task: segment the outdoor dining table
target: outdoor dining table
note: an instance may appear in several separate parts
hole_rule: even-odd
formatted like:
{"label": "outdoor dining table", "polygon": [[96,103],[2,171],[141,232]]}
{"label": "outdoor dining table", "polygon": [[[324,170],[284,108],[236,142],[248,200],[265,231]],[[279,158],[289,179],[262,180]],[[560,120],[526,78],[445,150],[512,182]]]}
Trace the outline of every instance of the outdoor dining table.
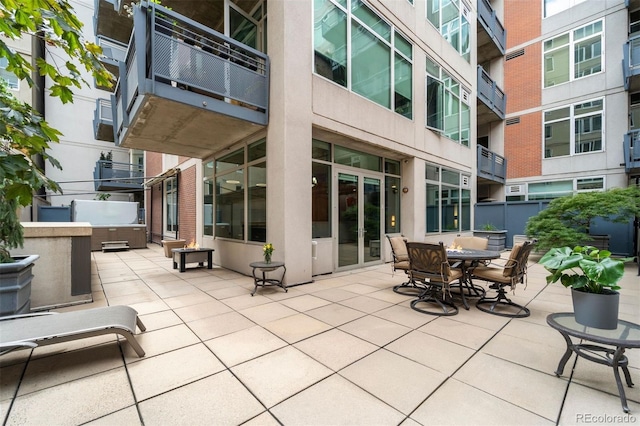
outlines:
{"label": "outdoor dining table", "polygon": [[484,296],[485,292],[484,288],[480,286],[474,285],[471,279],[471,272],[470,268],[483,261],[496,259],[500,258],[500,252],[487,250],[473,249],[447,249],[447,256],[450,261],[460,262],[457,266],[462,270],[461,286],[454,284],[450,287],[456,287],[460,286],[460,294],[466,310],[470,309],[465,297],[480,297]]}

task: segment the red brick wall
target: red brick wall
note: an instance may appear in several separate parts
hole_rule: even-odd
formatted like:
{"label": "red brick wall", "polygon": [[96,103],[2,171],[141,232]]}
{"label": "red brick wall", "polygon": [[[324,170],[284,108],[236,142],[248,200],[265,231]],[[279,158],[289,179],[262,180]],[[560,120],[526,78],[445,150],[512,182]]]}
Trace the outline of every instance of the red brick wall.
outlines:
{"label": "red brick wall", "polygon": [[541,111],[520,116],[520,123],[505,126],[505,157],[508,159],[507,164],[507,179],[520,178],[530,176],[538,176],[542,174],[541,166],[542,154],[542,132]]}
{"label": "red brick wall", "polygon": [[541,89],[542,81],[541,58],[541,43],[535,43],[524,48],[524,55],[516,57],[505,62],[504,72],[505,76],[505,91],[507,95],[507,114],[511,114],[531,108],[539,107],[541,103]]}
{"label": "red brick wall", "polygon": [[542,6],[541,0],[505,0],[504,5],[504,22],[507,33],[506,45],[507,50],[515,46],[522,44],[539,36],[541,32]]}
{"label": "red brick wall", "polygon": [[511,120],[519,117],[520,123],[505,126],[505,156],[508,160],[507,167],[507,179],[541,175],[542,145],[542,130],[541,113],[518,114],[521,111],[539,108],[541,104],[542,79],[541,56],[541,42],[527,44],[532,40],[537,39],[541,33],[541,21],[542,7],[541,0],[504,0],[504,18],[507,34],[507,54],[518,52],[512,49],[517,46],[524,48],[524,54],[505,61],[505,91],[507,95],[507,114]]}
{"label": "red brick wall", "polygon": [[179,238],[186,240],[188,242],[195,241],[196,237],[196,168],[193,166],[181,171],[179,175],[178,190],[178,203],[179,209],[178,213],[179,233]]}

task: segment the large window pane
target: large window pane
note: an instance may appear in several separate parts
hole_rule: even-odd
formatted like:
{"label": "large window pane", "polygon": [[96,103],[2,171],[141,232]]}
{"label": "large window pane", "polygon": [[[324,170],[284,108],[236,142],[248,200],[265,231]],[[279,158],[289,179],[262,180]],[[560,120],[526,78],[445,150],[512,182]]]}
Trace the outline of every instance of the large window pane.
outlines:
{"label": "large window pane", "polygon": [[461,103],[461,118],[460,141],[461,144],[468,147],[470,144],[470,109],[468,105]]}
{"label": "large window pane", "polygon": [[251,162],[251,161],[266,157],[266,139],[265,138],[253,143],[248,146],[248,161]]}
{"label": "large window pane", "polygon": [[442,130],[444,129],[443,92],[443,86],[442,82],[428,75],[427,80],[427,127]]}
{"label": "large window pane", "polygon": [[395,75],[395,81],[394,88],[395,94],[394,103],[396,112],[408,118],[412,118],[412,68],[411,64],[399,55],[395,54],[395,67],[394,71]]}
{"label": "large window pane", "polygon": [[459,113],[460,107],[458,98],[454,96],[451,92],[445,91],[444,97],[445,123],[445,136],[451,139],[458,141],[459,137],[460,120]]}
{"label": "large window pane", "polygon": [[385,233],[399,233],[401,229],[400,222],[400,178],[387,176],[385,179]]}
{"label": "large window pane", "polygon": [[331,146],[329,143],[315,139],[312,139],[312,158],[318,160],[331,161]]}
{"label": "large window pane", "polygon": [[229,7],[230,23],[229,21],[230,29],[230,37],[257,50],[257,26],[251,21],[233,8]]}
{"label": "large window pane", "polygon": [[317,74],[329,79],[343,86],[347,87],[347,24],[346,13],[335,6],[328,0],[314,0],[314,70]]}
{"label": "large window pane", "polygon": [[243,240],[244,220],[244,181],[243,170],[238,170],[221,176],[216,177],[216,229],[215,236]]}
{"label": "large window pane", "polygon": [[367,6],[359,0],[352,0],[351,5],[351,10],[354,15],[386,41],[391,41],[391,26],[387,23]]}
{"label": "large window pane", "polygon": [[439,31],[440,27],[440,0],[427,0],[427,18]]}
{"label": "large window pane", "polygon": [[262,162],[251,166],[248,169],[248,222],[249,232],[247,238],[250,241],[266,242],[267,217],[266,216],[266,163]]}
{"label": "large window pane", "polygon": [[599,36],[576,43],[574,50],[575,61],[574,76],[576,78],[583,77],[598,72],[602,71],[601,62],[601,41],[600,36]]}
{"label": "large window pane", "polygon": [[213,169],[214,165],[212,161],[203,164],[203,174],[204,178],[203,191],[203,235],[209,236],[213,236],[213,204],[214,190]]}
{"label": "large window pane", "polygon": [[572,193],[573,189],[573,181],[559,181],[555,182],[547,182],[528,184],[528,200],[543,200],[561,197]]}
{"label": "large window pane", "polygon": [[443,186],[441,199],[442,211],[441,213],[442,217],[442,231],[456,231],[459,229],[458,222],[458,216],[460,212],[459,197],[459,190],[452,188]]}
{"label": "large window pane", "polygon": [[312,238],[324,238],[331,237],[331,165],[313,162],[312,169]]}
{"label": "large window pane", "polygon": [[378,156],[350,149],[337,145],[334,146],[335,155],[334,159],[335,163],[379,172],[382,172],[382,158]]}
{"label": "large window pane", "polygon": [[220,173],[231,169],[236,168],[244,164],[244,149],[240,149],[233,152],[216,160],[216,173]]}
{"label": "large window pane", "polygon": [[470,25],[467,19],[463,16],[461,16],[461,21],[460,44],[460,53],[463,58],[468,62],[470,61],[471,44],[470,43]]}
{"label": "large window pane", "polygon": [[567,120],[551,123],[545,125],[545,158],[549,158],[554,157],[568,155],[570,154],[570,121]]}
{"label": "large window pane", "polygon": [[439,200],[439,185],[433,184],[427,184],[426,193],[427,191],[426,216],[426,228],[427,232],[439,232],[440,213]]}
{"label": "large window pane", "polygon": [[406,56],[407,58],[412,59],[412,44],[408,41],[402,36],[396,32],[394,39],[394,47],[400,52]]}
{"label": "large window pane", "polygon": [[462,189],[461,192],[461,210],[459,214],[459,218],[461,225],[460,231],[466,231],[471,229],[471,190]]}
{"label": "large window pane", "polygon": [[391,82],[390,61],[391,57],[390,47],[372,34],[364,27],[354,22],[352,26],[352,60],[351,64],[352,68],[352,90],[357,93],[385,107],[390,108],[390,86]]}

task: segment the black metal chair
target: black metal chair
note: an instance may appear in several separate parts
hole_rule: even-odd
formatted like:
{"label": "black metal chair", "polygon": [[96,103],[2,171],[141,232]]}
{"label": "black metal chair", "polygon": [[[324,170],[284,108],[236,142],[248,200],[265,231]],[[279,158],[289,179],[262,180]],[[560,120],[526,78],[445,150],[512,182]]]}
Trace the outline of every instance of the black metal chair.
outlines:
{"label": "black metal chair", "polygon": [[455,315],[459,312],[452,300],[449,285],[452,281],[461,280],[463,276],[462,271],[458,269],[452,269],[449,263],[446,250],[442,242],[437,244],[410,242],[407,245],[410,267],[409,275],[416,282],[420,280],[424,281],[428,280],[427,287],[419,297],[411,302],[411,308],[419,312],[432,315],[447,316]]}
{"label": "black metal chair", "polygon": [[472,277],[492,283],[488,288],[497,290],[497,294],[492,297],[483,296],[475,305],[481,311],[500,316],[519,318],[528,317],[530,314],[530,310],[524,306],[517,304],[507,297],[505,288],[508,286],[513,290],[518,283],[525,283],[527,271],[527,264],[529,255],[533,247],[532,241],[524,241],[526,242],[514,245],[509,258],[502,267],[483,266],[479,266],[474,269],[472,273]]}
{"label": "black metal chair", "polygon": [[393,259],[392,268],[393,272],[400,270],[405,272],[408,277],[408,281],[393,287],[393,291],[399,294],[410,296],[419,296],[426,288],[425,284],[415,282],[409,273],[410,267],[405,238],[401,236],[392,236],[386,235],[391,247],[391,251]]}

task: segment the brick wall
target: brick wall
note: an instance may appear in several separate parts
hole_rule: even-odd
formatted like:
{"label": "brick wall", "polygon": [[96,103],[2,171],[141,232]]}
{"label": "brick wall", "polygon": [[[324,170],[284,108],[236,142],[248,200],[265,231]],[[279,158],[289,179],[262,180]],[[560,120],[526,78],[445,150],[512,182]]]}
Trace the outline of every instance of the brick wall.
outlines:
{"label": "brick wall", "polygon": [[508,160],[507,165],[507,179],[520,178],[530,176],[538,176],[542,174],[541,166],[542,154],[542,132],[541,111],[522,115],[521,114],[519,123],[505,126],[505,156]]}
{"label": "brick wall", "polygon": [[196,240],[196,168],[193,166],[181,171],[179,175],[178,192],[178,205],[179,210],[178,214],[179,230],[179,237],[188,243]]}
{"label": "brick wall", "polygon": [[541,45],[539,42],[534,44],[528,45],[524,48],[524,54],[509,60],[505,61],[504,73],[505,75],[505,91],[507,95],[507,114],[509,115],[527,109],[539,107],[541,104],[541,89],[542,81],[541,58]]}
{"label": "brick wall", "polygon": [[512,47],[522,44],[539,36],[541,32],[542,12],[542,7],[541,0],[510,0],[504,2],[504,22],[507,27],[506,47],[508,51]]}

